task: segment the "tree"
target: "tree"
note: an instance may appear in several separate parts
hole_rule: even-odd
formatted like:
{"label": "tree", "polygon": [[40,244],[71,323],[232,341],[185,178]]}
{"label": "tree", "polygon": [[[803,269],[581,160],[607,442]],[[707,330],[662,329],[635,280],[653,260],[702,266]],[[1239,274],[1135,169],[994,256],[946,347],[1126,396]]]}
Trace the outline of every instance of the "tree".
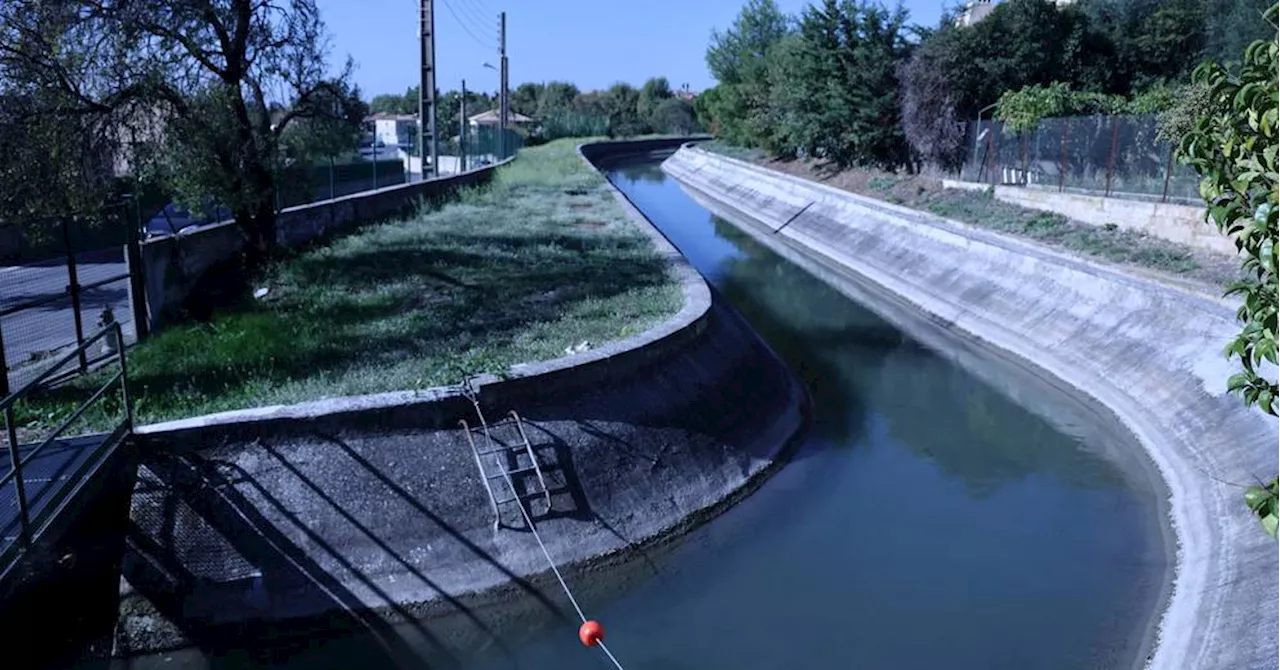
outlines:
{"label": "tree", "polygon": [[1238,59],[1248,45],[1257,40],[1269,39],[1275,35],[1275,26],[1265,19],[1264,15],[1272,4],[1269,0],[1206,0],[1203,29],[1205,48],[1203,57],[1223,62]]}
{"label": "tree", "polygon": [[686,100],[674,97],[670,97],[661,101],[653,112],[650,123],[652,129],[656,132],[671,134],[686,135],[693,133],[698,129],[693,104]]}
{"label": "tree", "polygon": [[733,25],[724,32],[713,32],[706,58],[709,70],[719,83],[719,90],[710,103],[721,135],[730,142],[752,146],[768,127],[769,86],[766,57],[769,47],[784,37],[790,30],[790,22],[772,0],[750,0],[740,12]]}
{"label": "tree", "polygon": [[568,82],[553,81],[547,83],[543,89],[536,112],[536,118],[544,120],[554,116],[566,114],[572,110],[575,98],[580,94],[578,87]]}
{"label": "tree", "polygon": [[539,104],[543,94],[544,88],[543,84],[526,82],[521,84],[511,91],[509,103],[512,112],[532,117],[538,113]]}
{"label": "tree", "polygon": [[[252,266],[268,258],[276,243],[275,189],[282,161],[281,138],[291,125],[303,119],[333,115],[333,98],[347,95],[351,63],[332,75],[328,72],[326,32],[314,0],[64,0],[67,20],[55,37],[82,36],[100,47],[94,58],[68,58],[53,35],[32,34],[30,40],[4,44],[5,74],[26,87],[56,89],[69,103],[40,109],[52,118],[69,119],[83,115],[106,116],[137,109],[164,124],[164,141],[156,142],[152,155],[167,157],[168,169],[158,169],[185,202],[202,202],[211,198],[228,206],[247,241],[245,261]],[[20,26],[46,4],[41,0],[12,0],[0,5],[0,25]]]}
{"label": "tree", "polygon": [[798,34],[775,42],[767,53],[768,77],[771,95],[757,135],[758,144],[775,154],[794,155],[798,152],[823,159],[841,167],[857,164],[875,165],[893,169],[907,164],[908,152],[899,123],[898,81],[894,70],[909,52],[904,36],[906,12],[900,8],[891,12],[877,5],[849,0],[825,0],[819,5],[811,5],[801,18]]}
{"label": "tree", "polygon": [[673,94],[667,79],[661,76],[648,79],[640,88],[637,104],[637,112],[644,123],[652,128],[657,129],[660,125],[655,123],[655,118],[658,108],[664,101],[672,98]]}
{"label": "tree", "polygon": [[[1265,360],[1274,367],[1277,361],[1278,275],[1280,268],[1280,247],[1277,243],[1280,183],[1278,153],[1280,149],[1280,95],[1275,84],[1280,77],[1280,43],[1275,36],[1275,23],[1280,5],[1272,5],[1267,16],[1273,27],[1270,39],[1251,43],[1238,67],[1210,61],[1195,70],[1193,82],[1208,91],[1208,110],[1181,140],[1179,159],[1193,166],[1202,177],[1200,189],[1208,207],[1208,216],[1221,232],[1232,238],[1243,259],[1244,278],[1229,285],[1227,295],[1240,295],[1244,301],[1237,314],[1243,330],[1226,349],[1227,355],[1239,360],[1244,370],[1228,379],[1228,390],[1275,416],[1280,392],[1276,382],[1259,374],[1258,368]],[[1277,531],[1277,479],[1248,491],[1245,499],[1273,538]]]}
{"label": "tree", "polygon": [[901,117],[904,137],[914,154],[916,161],[933,164],[946,170],[956,170],[963,162],[965,153],[963,125],[958,107],[959,93],[955,88],[955,82],[948,74],[950,53],[946,43],[936,40],[925,40],[909,59],[900,64],[898,71],[900,90]]}
{"label": "tree", "polygon": [[19,225],[30,243],[38,244],[60,233],[52,217],[93,213],[113,198],[116,184],[113,172],[128,162],[129,141],[134,138],[122,105],[120,110],[94,109],[95,113],[54,115],[49,110],[77,108],[81,103],[77,92],[56,84],[60,71],[84,68],[101,56],[106,47],[82,32],[73,30],[77,18],[71,8],[53,2],[0,7],[0,153],[0,222]]}
{"label": "tree", "polygon": [[609,88],[602,96],[604,107],[609,119],[609,131],[611,136],[626,137],[644,134],[649,130],[647,125],[638,112],[638,107],[640,96],[639,91],[629,84],[618,82]]}

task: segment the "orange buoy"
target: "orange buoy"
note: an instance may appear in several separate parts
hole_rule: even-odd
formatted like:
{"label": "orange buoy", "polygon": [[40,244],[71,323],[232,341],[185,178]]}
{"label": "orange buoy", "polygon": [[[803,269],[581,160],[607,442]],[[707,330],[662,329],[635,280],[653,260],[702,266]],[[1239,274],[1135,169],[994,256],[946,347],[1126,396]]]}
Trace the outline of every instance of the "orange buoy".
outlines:
{"label": "orange buoy", "polygon": [[585,622],[580,626],[579,633],[579,638],[583,645],[590,647],[595,645],[604,639],[604,632],[602,626],[596,621],[590,620]]}

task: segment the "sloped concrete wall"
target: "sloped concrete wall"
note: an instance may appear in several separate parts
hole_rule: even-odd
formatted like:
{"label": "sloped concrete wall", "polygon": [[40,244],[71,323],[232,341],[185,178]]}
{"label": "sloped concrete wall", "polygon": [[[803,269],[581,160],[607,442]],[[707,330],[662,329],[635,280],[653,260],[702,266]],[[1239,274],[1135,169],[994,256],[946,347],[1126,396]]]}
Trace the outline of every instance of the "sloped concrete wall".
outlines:
{"label": "sloped concrete wall", "polygon": [[940,327],[1012,354],[1031,370],[1051,376],[1103,404],[1136,436],[1168,485],[1170,518],[1177,545],[1174,591],[1159,618],[1159,637],[1149,667],[1158,669],[1274,667],[1277,663],[1277,632],[1274,627],[1280,598],[1277,550],[1244,505],[1239,483],[1247,484],[1277,472],[1277,421],[1225,393],[1226,380],[1234,371],[1220,352],[1238,330],[1233,305],[1197,297],[1033,245],[685,146],[662,165],[700,203],[759,238],[791,250],[830,283],[898,323],[907,315],[923,314]]}

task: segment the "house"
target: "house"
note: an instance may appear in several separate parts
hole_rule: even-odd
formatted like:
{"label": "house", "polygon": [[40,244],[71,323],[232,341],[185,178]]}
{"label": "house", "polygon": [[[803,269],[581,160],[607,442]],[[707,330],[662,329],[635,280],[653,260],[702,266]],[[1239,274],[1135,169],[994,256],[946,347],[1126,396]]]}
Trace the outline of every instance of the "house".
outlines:
{"label": "house", "polygon": [[[484,112],[468,117],[468,123],[473,130],[483,126],[498,126],[500,123],[500,114],[498,110],[489,110]],[[534,122],[534,119],[510,110],[508,114],[508,122],[509,126],[516,126],[528,124]]]}
{"label": "house", "polygon": [[681,86],[681,88],[674,92],[674,97],[683,100],[691,102],[699,95],[689,89],[689,84],[686,83]]}
{"label": "house", "polygon": [[966,4],[961,12],[954,20],[956,27],[968,27],[980,21],[988,15],[994,8],[994,2],[991,0],[972,0]]}
{"label": "house", "polygon": [[379,113],[366,118],[367,127],[371,130],[375,144],[380,146],[395,147],[411,147],[416,144],[418,129],[418,119],[417,115]]}

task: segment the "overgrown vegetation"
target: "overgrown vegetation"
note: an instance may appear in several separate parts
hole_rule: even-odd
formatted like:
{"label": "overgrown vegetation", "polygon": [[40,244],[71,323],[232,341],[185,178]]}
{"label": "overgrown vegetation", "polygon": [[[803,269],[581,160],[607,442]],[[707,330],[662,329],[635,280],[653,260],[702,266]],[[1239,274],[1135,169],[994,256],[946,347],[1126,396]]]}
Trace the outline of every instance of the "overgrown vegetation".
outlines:
{"label": "overgrown vegetation", "polygon": [[[1242,61],[1228,65],[1209,61],[1195,71],[1194,81],[1207,92],[1205,110],[1182,140],[1178,157],[1196,168],[1202,178],[1200,191],[1208,206],[1208,216],[1221,232],[1233,240],[1243,259],[1244,277],[1228,286],[1227,294],[1240,296],[1243,302],[1236,315],[1244,328],[1226,350],[1227,355],[1240,361],[1243,370],[1229,379],[1228,388],[1250,406],[1256,405],[1273,416],[1277,413],[1278,382],[1260,374],[1259,367],[1265,362],[1277,365],[1278,267],[1280,244],[1277,240],[1278,189],[1280,104],[1277,82],[1280,78],[1280,42],[1274,37],[1274,26],[1272,39],[1255,42],[1245,49]],[[1274,538],[1277,531],[1277,479],[1249,490],[1245,500]],[[1267,18],[1275,25],[1280,5],[1272,5]]]}
{"label": "overgrown vegetation", "polygon": [[1232,53],[1226,44],[1245,34],[1251,40],[1268,36],[1263,0],[1246,0],[1229,7],[1221,0],[1085,0],[1060,6],[1048,0],[1005,0],[973,25],[956,25],[959,10],[946,13],[937,27],[911,26],[904,12],[861,0],[823,0],[794,17],[782,13],[772,0],[749,0],[729,29],[713,34],[707,53],[708,66],[719,84],[701,95],[696,107],[703,125],[733,145],[762,148],[779,157],[816,157],[841,165],[873,165],[894,169],[915,169],[927,164],[954,169],[963,157],[963,123],[1003,100],[1007,115],[1024,124],[1046,115],[1095,111],[1152,113],[1170,107],[1183,93],[1177,87],[1202,59]]}
{"label": "overgrown vegetation", "polygon": [[[210,412],[334,396],[454,384],[477,372],[501,373],[516,363],[556,358],[585,342],[589,348],[641,331],[680,309],[681,294],[646,235],[620,209],[601,177],[577,156],[572,139],[522,151],[515,163],[500,169],[490,187],[466,192],[455,202],[373,226],[265,267],[254,286],[270,289],[264,299],[247,301],[202,323],[177,325],[138,345],[129,354],[131,385],[140,423]],[[102,379],[93,375],[34,399],[23,408],[23,427],[34,431],[85,397],[85,390]]]}

